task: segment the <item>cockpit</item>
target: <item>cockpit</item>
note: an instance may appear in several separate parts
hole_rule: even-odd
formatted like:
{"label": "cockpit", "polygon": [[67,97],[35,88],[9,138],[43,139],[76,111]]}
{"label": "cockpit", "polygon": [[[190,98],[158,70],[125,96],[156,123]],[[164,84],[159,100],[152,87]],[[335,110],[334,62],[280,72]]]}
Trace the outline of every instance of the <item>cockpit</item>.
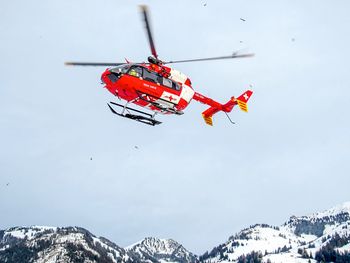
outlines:
{"label": "cockpit", "polygon": [[181,88],[180,84],[168,78],[164,77],[157,73],[153,71],[151,71],[144,67],[136,65],[132,65],[134,66],[131,66],[127,73],[128,74],[132,76],[140,78],[144,80],[158,84],[166,87],[169,88],[179,91]]}
{"label": "cockpit", "polygon": [[126,74],[126,73],[129,69],[131,65],[127,64],[123,64],[121,65],[120,65],[110,69],[109,70],[110,73],[107,76],[112,83],[114,83],[119,79],[122,74]]}
{"label": "cockpit", "polygon": [[113,72],[119,74],[119,73],[124,74],[128,71],[131,66],[130,64],[123,64],[121,65],[120,65],[110,69],[110,72]]}
{"label": "cockpit", "polygon": [[109,69],[110,74],[106,75],[112,83],[115,83],[122,75],[126,74],[135,77],[139,78],[143,80],[155,83],[166,87],[172,89],[179,91],[181,88],[180,84],[168,78],[162,76],[155,72],[151,71],[146,68],[136,64],[125,64]]}

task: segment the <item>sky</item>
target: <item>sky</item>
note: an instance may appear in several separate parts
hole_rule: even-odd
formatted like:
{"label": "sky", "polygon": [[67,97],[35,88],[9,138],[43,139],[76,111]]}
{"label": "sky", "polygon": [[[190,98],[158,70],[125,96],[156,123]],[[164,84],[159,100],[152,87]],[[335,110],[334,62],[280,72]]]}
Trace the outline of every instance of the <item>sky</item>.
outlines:
{"label": "sky", "polygon": [[[292,215],[303,215],[326,209],[349,200],[350,128],[349,108],[350,88],[349,62],[350,30],[349,1],[300,1],[245,0],[229,1],[156,1],[82,0],[23,1],[16,0],[0,2],[0,209],[1,213],[0,230],[15,226],[45,225],[50,226],[82,226],[98,236],[104,236],[120,246],[127,246],[149,236],[175,239],[195,254],[201,254],[226,240],[241,229],[255,223],[282,224]],[[254,93],[248,104],[248,114],[235,108],[229,116],[237,123],[233,126],[221,112],[214,116],[214,127],[207,126],[200,115],[206,106],[193,100],[182,116],[159,116],[162,125],[153,127],[117,117],[107,109],[107,101],[118,101],[99,83],[104,67],[66,67],[64,61],[114,62],[145,61],[150,52],[138,4],[149,5],[156,49],[161,59],[172,60],[228,55],[237,50],[256,53],[254,58],[178,64],[173,66],[190,77],[195,90],[222,103],[250,88]]]}

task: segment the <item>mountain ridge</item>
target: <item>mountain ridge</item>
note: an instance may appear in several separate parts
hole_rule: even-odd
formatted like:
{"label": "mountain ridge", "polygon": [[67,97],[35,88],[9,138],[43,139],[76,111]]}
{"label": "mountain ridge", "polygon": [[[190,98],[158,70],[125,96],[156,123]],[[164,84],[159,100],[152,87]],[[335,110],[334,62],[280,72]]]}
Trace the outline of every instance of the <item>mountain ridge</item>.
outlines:
{"label": "mountain ridge", "polygon": [[164,239],[153,237],[147,237],[131,245],[124,248],[103,237],[98,237],[82,227],[55,227],[43,226],[21,227],[12,227],[5,230],[0,230],[0,262],[33,262],[37,263],[58,262],[84,262],[89,263],[98,262],[127,263],[131,262],[150,263],[178,262],[183,263],[187,262],[192,263],[201,262],[205,263],[226,262],[297,262],[301,263],[316,262],[327,259],[339,262],[350,262],[350,202],[346,202],[324,211],[310,214],[306,216],[291,216],[286,222],[279,226],[273,226],[266,224],[256,224],[248,227],[230,236],[228,240],[199,256],[189,251],[176,241],[172,239]]}

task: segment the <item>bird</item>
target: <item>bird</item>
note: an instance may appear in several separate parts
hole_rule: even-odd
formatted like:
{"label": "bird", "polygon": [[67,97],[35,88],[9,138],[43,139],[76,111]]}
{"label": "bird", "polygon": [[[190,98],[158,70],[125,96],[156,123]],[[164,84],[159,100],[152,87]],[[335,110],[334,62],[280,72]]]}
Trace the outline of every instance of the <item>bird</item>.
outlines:
{"label": "bird", "polygon": [[245,22],[246,20],[242,18],[240,18],[240,20]]}
{"label": "bird", "polygon": [[139,149],[139,147],[135,145],[134,147],[135,149]]}
{"label": "bird", "polygon": [[204,6],[208,5],[206,4],[208,3],[204,3]]}
{"label": "bird", "polygon": [[6,186],[9,186],[9,183],[7,183]]}
{"label": "bird", "polygon": [[92,160],[92,157],[90,157],[90,160]]}

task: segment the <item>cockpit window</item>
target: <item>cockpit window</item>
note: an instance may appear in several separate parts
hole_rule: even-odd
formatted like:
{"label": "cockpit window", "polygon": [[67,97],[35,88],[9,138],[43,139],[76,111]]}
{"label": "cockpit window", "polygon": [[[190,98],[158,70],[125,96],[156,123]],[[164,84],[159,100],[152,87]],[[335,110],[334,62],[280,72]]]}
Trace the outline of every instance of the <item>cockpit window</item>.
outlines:
{"label": "cockpit window", "polygon": [[113,72],[112,72],[108,75],[106,76],[112,81],[110,82],[114,83],[118,80],[120,75],[117,74]]}
{"label": "cockpit window", "polygon": [[128,72],[129,75],[137,77],[141,77],[143,72],[143,68],[138,66],[132,66]]}
{"label": "cockpit window", "polygon": [[162,80],[162,84],[167,87],[172,88],[172,86],[173,82],[169,79],[163,77]]}
{"label": "cockpit window", "polygon": [[176,82],[174,80],[173,83],[172,88],[178,91],[181,89],[180,85]]}
{"label": "cockpit window", "polygon": [[[179,91],[181,88],[181,86],[176,82],[172,80],[161,76],[155,72],[150,71],[144,68],[143,67],[143,71],[142,75],[144,80],[150,81],[156,83],[158,83],[168,88],[170,88]],[[133,69],[130,69],[130,73],[132,70]],[[133,74],[135,74],[134,72]],[[142,71],[142,68],[141,69]]]}
{"label": "cockpit window", "polygon": [[147,71],[149,70],[144,69],[143,72],[143,78],[148,81],[155,82],[153,83],[158,83],[161,81],[159,81],[161,77],[157,74],[153,72]]}
{"label": "cockpit window", "polygon": [[123,64],[123,65],[118,66],[111,69],[109,70],[112,72],[119,74],[119,73],[124,74],[127,72],[130,67],[131,66],[127,64]]}

